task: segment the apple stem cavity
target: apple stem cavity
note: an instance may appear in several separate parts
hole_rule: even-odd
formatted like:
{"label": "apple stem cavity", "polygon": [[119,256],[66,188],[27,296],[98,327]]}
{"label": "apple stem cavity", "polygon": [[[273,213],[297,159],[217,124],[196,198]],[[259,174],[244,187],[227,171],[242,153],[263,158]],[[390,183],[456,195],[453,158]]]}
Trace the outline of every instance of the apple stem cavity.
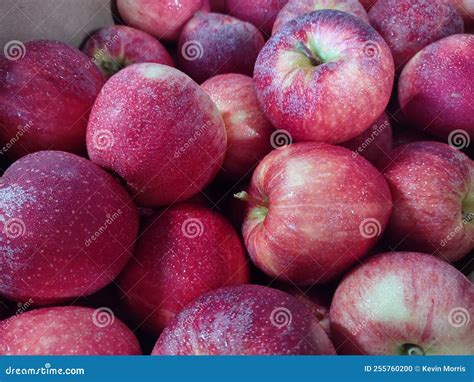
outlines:
{"label": "apple stem cavity", "polygon": [[401,350],[400,354],[402,355],[417,356],[421,355],[425,355],[425,351],[419,346],[415,344],[405,343],[407,344],[403,344]]}
{"label": "apple stem cavity", "polygon": [[312,66],[318,66],[322,64],[323,62],[316,54],[312,52],[310,48],[301,41],[297,43],[296,48],[299,52],[303,53],[305,56],[310,62]]}

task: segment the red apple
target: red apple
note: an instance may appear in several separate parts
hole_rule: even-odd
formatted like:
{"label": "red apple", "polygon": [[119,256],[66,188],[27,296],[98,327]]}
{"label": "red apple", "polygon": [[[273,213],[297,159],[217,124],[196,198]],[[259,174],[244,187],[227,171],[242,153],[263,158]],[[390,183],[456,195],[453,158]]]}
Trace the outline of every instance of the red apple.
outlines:
{"label": "red apple", "polygon": [[54,151],[42,151],[23,157],[6,170],[0,185],[0,239],[1,243],[0,260],[0,294],[13,300],[20,301],[32,298],[35,304],[48,303],[93,293],[111,282],[124,267],[130,257],[138,228],[137,212],[128,194],[115,179],[90,161],[69,153]]}
{"label": "red apple", "polygon": [[360,156],[353,156],[351,151],[341,147],[315,143],[299,143],[272,152],[261,161],[254,173],[249,192],[235,195],[249,201],[249,207],[243,227],[243,235],[247,249],[255,265],[271,276],[303,285],[325,282],[339,275],[367,253],[381,234],[391,213],[391,199],[389,189],[383,177],[370,163]]}
{"label": "red apple", "polygon": [[241,74],[225,74],[211,78],[202,84],[203,88],[214,102],[221,113],[227,132],[227,150],[221,172],[224,178],[238,180],[251,172],[258,161],[271,151],[271,135],[274,131],[272,126],[259,107],[252,78]]}
{"label": "red apple", "polygon": [[404,252],[392,252],[375,256],[352,272],[343,280],[337,289],[330,310],[331,332],[339,353],[348,354],[393,355],[443,354],[473,354],[474,344],[474,326],[469,322],[474,312],[474,289],[472,284],[462,273],[448,264],[427,254]]}
{"label": "red apple", "polygon": [[212,12],[223,13],[225,13],[225,9],[226,5],[225,6],[226,0],[210,0],[210,7]]}
{"label": "red apple", "polygon": [[198,11],[210,11],[210,5],[208,0],[162,0],[158,1],[152,0],[117,0],[117,6],[120,14],[124,21],[131,26],[153,35],[158,38],[170,41],[176,41],[182,28],[191,17]]}
{"label": "red apple", "polygon": [[178,62],[181,69],[199,83],[218,74],[231,73],[252,74],[256,58],[264,43],[263,36],[253,25],[230,16],[216,13],[207,13],[199,12],[186,24],[180,35],[178,43]]}
{"label": "red apple", "polygon": [[398,98],[404,114],[413,126],[423,131],[448,140],[451,145],[461,145],[460,149],[468,147],[471,137],[474,139],[474,85],[474,35],[461,34],[448,37],[429,45],[418,54],[407,64],[400,77]]}
{"label": "red apple", "polygon": [[272,28],[275,20],[279,12],[288,0],[226,0],[226,7],[227,13],[239,19],[250,22],[267,35],[271,35]]}
{"label": "red apple", "polygon": [[0,139],[3,144],[0,153],[16,159],[31,152],[47,149],[55,149],[85,154],[85,134],[89,112],[105,80],[97,68],[89,65],[89,58],[78,50],[61,42],[41,40],[26,43],[14,42],[5,46],[4,55],[0,55]]}
{"label": "red apple", "polygon": [[264,112],[276,128],[286,130],[295,141],[322,141],[330,143],[341,143],[357,136],[369,127],[382,113],[389,100],[394,78],[393,60],[389,48],[378,33],[361,19],[343,12],[332,10],[323,10],[305,15],[289,22],[269,40],[260,53],[255,66],[254,77],[258,99]]}
{"label": "red apple", "polygon": [[181,312],[163,332],[153,350],[152,355],[278,355],[335,354],[333,345],[306,305],[290,295],[275,289],[254,285],[247,285],[220,289],[205,295],[196,300]]}
{"label": "red apple", "polygon": [[139,30],[130,27],[119,25],[114,25],[99,30],[90,37],[83,49],[84,53],[91,57],[93,63],[101,70],[103,74],[109,77],[125,67],[137,63],[147,62],[175,66],[172,58],[164,46],[156,39],[152,36]]}
{"label": "red apple", "polygon": [[272,34],[274,34],[281,29],[284,24],[298,17],[311,12],[326,9],[330,9],[342,11],[353,15],[360,18],[368,23],[368,14],[358,0],[289,0],[287,4],[279,12],[272,29]]}
{"label": "red apple", "polygon": [[364,7],[367,11],[375,4],[377,0],[359,0],[359,1]]}
{"label": "red apple", "polygon": [[183,308],[202,294],[221,287],[249,283],[249,272],[243,247],[235,230],[224,218],[217,213],[197,205],[184,203],[176,205],[154,215],[152,223],[145,228],[138,242],[134,260],[130,262],[120,277],[119,284],[126,310],[149,332],[159,334]]}
{"label": "red apple", "polygon": [[401,146],[392,151],[390,164],[384,173],[391,190],[394,207],[387,230],[392,242],[400,248],[431,253],[450,261],[456,261],[474,249],[474,162],[457,150],[443,143],[433,142],[416,142]]}
{"label": "red apple", "polygon": [[377,167],[382,168],[389,158],[390,152],[392,148],[392,131],[389,119],[386,113],[383,113],[374,124],[358,136],[346,142],[341,145],[353,151],[353,155],[361,155]]}
{"label": "red apple", "polygon": [[188,199],[201,190],[211,181],[219,170],[224,158],[226,146],[226,134],[224,124],[219,112],[209,96],[193,81],[183,73],[169,66],[149,63],[133,64],[119,72],[108,81],[100,93],[92,110],[87,132],[87,146],[91,160],[100,165],[116,172],[125,180],[140,204],[147,206],[165,205]]}
{"label": "red apple", "polygon": [[418,52],[426,46],[444,37],[458,33],[463,33],[464,29],[462,17],[450,0],[378,0],[369,11],[369,18],[370,22],[384,38],[387,42],[392,52],[397,70],[401,70],[406,63]]}
{"label": "red apple", "polygon": [[119,320],[115,316],[111,309],[104,307],[96,309],[69,306],[71,307],[62,307],[44,308],[22,313],[0,322],[0,355],[7,355],[136,355],[141,354],[139,343],[133,333]]}

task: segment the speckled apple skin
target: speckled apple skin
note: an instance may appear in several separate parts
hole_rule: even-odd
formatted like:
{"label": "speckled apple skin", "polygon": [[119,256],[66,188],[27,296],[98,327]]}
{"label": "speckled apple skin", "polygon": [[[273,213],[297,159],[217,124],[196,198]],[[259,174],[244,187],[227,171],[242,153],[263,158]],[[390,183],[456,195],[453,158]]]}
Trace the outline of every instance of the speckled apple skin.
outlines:
{"label": "speckled apple skin", "polygon": [[369,128],[356,137],[340,145],[353,151],[355,155],[360,155],[366,159],[379,169],[383,169],[386,163],[389,159],[392,146],[392,128],[387,114],[384,112]]}
{"label": "speckled apple skin", "polygon": [[152,0],[117,0],[117,6],[121,16],[127,24],[150,34],[161,40],[172,41],[176,41],[182,28],[191,17],[198,11],[210,11],[210,5],[208,0],[162,0],[158,1]]}
{"label": "speckled apple skin", "polygon": [[226,0],[226,7],[227,13],[237,18],[251,23],[254,25],[267,35],[271,35],[272,27],[279,12],[288,0]]}
{"label": "speckled apple skin", "polygon": [[[366,219],[376,219],[380,236],[390,215],[392,205],[390,192],[384,178],[370,163],[360,156],[353,156],[351,151],[341,147],[315,143],[299,143],[270,153],[259,164],[253,175],[249,191],[249,207],[243,227],[243,235],[247,249],[256,266],[269,275],[297,284],[310,285],[327,281],[339,275],[367,253],[379,237],[371,234],[363,236],[360,227],[367,224]],[[268,209],[266,216],[259,215],[259,208],[266,205]]]}
{"label": "speckled apple skin", "polygon": [[[474,344],[474,326],[472,322],[456,327],[450,324],[450,319],[457,324],[455,313],[464,310],[472,317],[474,313],[474,286],[462,273],[450,265],[432,256],[420,253],[398,252],[378,254],[350,273],[341,283],[337,289],[331,305],[330,314],[332,339],[341,354],[392,355],[400,354],[401,346],[406,343],[421,346],[427,354],[473,354]],[[457,319],[463,319],[460,314]]]}
{"label": "speckled apple skin", "polygon": [[[390,187],[393,199],[394,207],[387,230],[388,235],[399,248],[431,253],[449,261],[456,261],[474,249],[474,220],[463,222],[463,200],[470,197],[474,201],[474,164],[466,155],[444,143],[432,142],[416,142],[401,146],[392,151],[390,166],[385,170],[384,175]],[[466,212],[474,213],[474,202],[471,201],[471,210]]]}
{"label": "speckled apple skin", "polygon": [[178,61],[180,69],[182,70],[199,83],[213,76],[226,73],[239,73],[251,76],[257,56],[265,42],[261,33],[253,25],[230,16],[216,13],[205,13],[199,12],[186,24],[181,33],[178,42]]}
{"label": "speckled apple skin", "polygon": [[[254,72],[256,91],[261,107],[276,129],[286,129],[294,141],[317,141],[331,143],[339,143],[349,140],[363,132],[381,115],[388,103],[393,84],[394,72],[393,60],[389,48],[379,34],[369,25],[358,18],[343,12],[332,10],[323,10],[304,15],[287,23],[280,31],[270,38],[258,56]],[[313,66],[308,58],[295,47],[299,42],[316,49],[324,64]]]}
{"label": "speckled apple skin", "polygon": [[227,147],[225,159],[220,174],[227,179],[237,180],[250,174],[258,161],[271,151],[271,135],[274,129],[259,107],[252,78],[241,74],[225,74],[213,77],[203,83],[202,87],[214,102],[219,110],[224,121],[227,133]]}
{"label": "speckled apple skin", "polygon": [[110,315],[102,322],[93,309],[89,308],[69,306],[71,307],[58,307],[38,309],[20,314],[10,320],[0,321],[0,355],[136,355],[141,354],[140,346],[134,334],[117,318]]}
{"label": "speckled apple skin", "polygon": [[109,80],[100,93],[92,110],[87,133],[87,145],[90,159],[100,165],[116,172],[126,181],[133,192],[138,203],[145,206],[158,206],[188,199],[205,187],[214,177],[223,163],[226,147],[226,133],[223,121],[218,110],[210,98],[198,85],[182,72],[168,66],[158,64],[142,63],[129,66],[118,73]]}
{"label": "speckled apple skin", "polygon": [[0,188],[0,294],[16,301],[24,301],[32,297],[34,304],[50,303],[95,292],[112,281],[124,267],[131,255],[138,228],[138,214],[128,194],[113,177],[91,162],[73,154],[56,151],[42,151],[23,157],[6,170]]}
{"label": "speckled apple skin", "polygon": [[392,52],[397,70],[401,71],[404,65],[418,52],[426,46],[444,37],[458,33],[463,33],[464,29],[462,17],[450,0],[378,0],[369,11],[369,19],[371,24],[383,37],[387,42]]}
{"label": "speckled apple skin", "polygon": [[448,37],[428,46],[417,54],[405,67],[400,77],[398,98],[404,114],[413,127],[446,140],[452,131],[459,129],[464,130],[474,140],[474,76],[474,35],[461,34]]}
{"label": "speckled apple skin", "polygon": [[[205,295],[196,300],[181,312],[163,332],[153,350],[152,355],[294,355],[317,354],[335,354],[334,347],[310,310],[305,304],[290,295],[272,288],[254,285],[246,285],[235,287],[223,288]],[[279,319],[278,312],[282,313]],[[282,325],[278,327],[275,323]]]}
{"label": "speckled apple skin", "polygon": [[298,17],[311,12],[326,9],[330,9],[342,11],[353,15],[360,18],[368,23],[368,15],[364,8],[358,0],[289,0],[287,4],[280,11],[273,25],[272,34],[274,34],[281,29],[284,24]]}
{"label": "speckled apple skin", "polygon": [[96,61],[95,63],[105,76],[109,77],[113,74],[104,69],[104,65],[113,64],[123,67],[128,66],[132,64],[145,62],[162,64],[170,66],[175,66],[173,59],[166,49],[157,39],[145,32],[127,26],[119,25],[115,25],[103,28],[93,34],[86,43],[82,51]]}
{"label": "speckled apple skin", "polygon": [[119,284],[125,308],[141,326],[157,336],[185,306],[206,292],[226,286],[249,283],[249,270],[243,246],[234,228],[221,215],[206,208],[193,204],[182,203],[163,211],[157,212],[152,218],[153,223],[145,228],[137,245],[135,260],[131,261],[119,278]]}
{"label": "speckled apple skin", "polygon": [[95,99],[105,81],[105,79],[97,68],[90,64],[88,57],[77,49],[57,41],[39,40],[25,43],[25,56],[15,61],[7,59],[4,55],[0,55],[0,140],[4,146],[7,142],[14,144],[4,153],[11,158],[16,159],[31,152],[49,149],[62,150],[77,153],[85,153],[85,135],[88,117]]}

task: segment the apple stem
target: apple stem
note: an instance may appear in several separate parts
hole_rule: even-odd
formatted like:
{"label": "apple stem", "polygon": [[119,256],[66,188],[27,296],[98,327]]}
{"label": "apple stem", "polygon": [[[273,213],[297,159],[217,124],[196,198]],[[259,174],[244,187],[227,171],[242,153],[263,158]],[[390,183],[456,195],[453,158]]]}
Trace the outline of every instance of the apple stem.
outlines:
{"label": "apple stem", "polygon": [[301,51],[309,60],[313,66],[317,66],[321,64],[322,62],[304,43],[300,41],[297,45],[297,49]]}
{"label": "apple stem", "polygon": [[234,197],[250,204],[257,205],[263,205],[264,203],[251,196],[245,191],[242,191],[235,194],[234,193]]}
{"label": "apple stem", "polygon": [[424,349],[415,344],[404,344],[402,347],[402,354],[405,355],[413,356],[420,355],[425,355]]}

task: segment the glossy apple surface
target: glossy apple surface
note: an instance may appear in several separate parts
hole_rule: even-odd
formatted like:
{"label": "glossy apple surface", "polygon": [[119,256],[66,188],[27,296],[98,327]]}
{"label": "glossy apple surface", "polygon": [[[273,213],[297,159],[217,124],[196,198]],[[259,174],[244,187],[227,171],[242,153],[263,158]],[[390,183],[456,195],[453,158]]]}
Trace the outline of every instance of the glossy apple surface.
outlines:
{"label": "glossy apple surface", "polygon": [[223,288],[205,295],[196,300],[181,312],[163,332],[156,344],[152,354],[157,355],[293,355],[316,354],[335,354],[334,347],[324,331],[305,304],[290,295],[272,288],[254,285],[246,285],[235,287]]}

